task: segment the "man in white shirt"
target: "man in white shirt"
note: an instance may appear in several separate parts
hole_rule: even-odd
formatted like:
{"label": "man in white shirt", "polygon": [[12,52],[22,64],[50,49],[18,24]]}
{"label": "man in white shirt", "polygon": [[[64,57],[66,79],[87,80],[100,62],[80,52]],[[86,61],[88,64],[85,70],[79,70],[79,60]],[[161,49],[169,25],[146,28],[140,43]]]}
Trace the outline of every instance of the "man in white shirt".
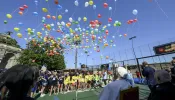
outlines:
{"label": "man in white shirt", "polygon": [[107,77],[108,79],[107,74],[107,70],[105,70],[103,74],[103,81],[106,86],[107,83]]}

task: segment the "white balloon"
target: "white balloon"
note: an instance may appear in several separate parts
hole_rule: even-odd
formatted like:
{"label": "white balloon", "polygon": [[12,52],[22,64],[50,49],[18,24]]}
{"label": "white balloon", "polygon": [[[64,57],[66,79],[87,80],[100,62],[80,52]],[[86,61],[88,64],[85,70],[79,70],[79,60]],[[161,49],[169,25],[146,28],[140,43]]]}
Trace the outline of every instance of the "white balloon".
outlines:
{"label": "white balloon", "polygon": [[57,22],[58,27],[60,24],[61,26],[60,22]]}
{"label": "white balloon", "polygon": [[88,7],[89,5],[89,3],[87,2],[85,2],[85,7]]}
{"label": "white balloon", "polygon": [[95,32],[98,32],[98,29],[95,29]]}
{"label": "white balloon", "polygon": [[96,5],[93,5],[93,9],[96,9]]}
{"label": "white balloon", "polygon": [[67,14],[68,10],[68,9],[66,9],[65,11]]}
{"label": "white balloon", "polygon": [[25,38],[23,39],[27,41],[27,38]]}
{"label": "white balloon", "polygon": [[75,27],[75,31],[78,31],[77,27],[76,29]]}
{"label": "white balloon", "polygon": [[84,31],[85,31],[84,27],[83,30]]}
{"label": "white balloon", "polygon": [[112,26],[110,25],[112,24],[108,24],[108,27]]}
{"label": "white balloon", "polygon": [[115,23],[118,23],[120,21],[115,21]]}
{"label": "white balloon", "polygon": [[135,15],[139,14],[138,13],[138,12],[135,8],[132,13]]}
{"label": "white balloon", "polygon": [[78,21],[81,21],[81,17],[78,17]]}
{"label": "white balloon", "polygon": [[77,6],[79,5],[79,4],[77,0],[73,3]]}
{"label": "white balloon", "polygon": [[71,22],[74,20],[70,17],[69,20]]}
{"label": "white balloon", "polygon": [[112,38],[115,38],[115,36],[112,36]]}
{"label": "white balloon", "polygon": [[64,23],[62,20],[61,25],[65,26],[65,21]]}
{"label": "white balloon", "polygon": [[112,7],[109,7],[109,10],[112,10]]}
{"label": "white balloon", "polygon": [[52,22],[51,26],[53,27],[54,25]]}
{"label": "white balloon", "polygon": [[47,18],[43,17],[41,18],[44,20]]}

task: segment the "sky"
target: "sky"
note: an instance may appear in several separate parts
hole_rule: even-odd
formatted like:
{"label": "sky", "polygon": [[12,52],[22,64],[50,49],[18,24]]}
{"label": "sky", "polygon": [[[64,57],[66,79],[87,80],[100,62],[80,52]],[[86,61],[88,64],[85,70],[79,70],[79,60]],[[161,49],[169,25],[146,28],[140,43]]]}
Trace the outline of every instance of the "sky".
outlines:
{"label": "sky", "polygon": [[[47,23],[54,24],[56,30],[56,23],[61,21],[68,22],[71,16],[73,20],[77,20],[79,16],[83,19],[83,17],[87,17],[88,22],[79,21],[81,28],[86,28],[91,20],[97,20],[101,21],[103,26],[108,24],[108,18],[111,17],[112,19],[111,26],[106,28],[109,30],[109,34],[106,39],[109,43],[113,39],[115,46],[103,48],[103,44],[100,44],[100,52],[96,52],[93,48],[87,49],[89,53],[87,58],[84,50],[78,48],[78,66],[80,66],[80,63],[85,64],[91,65],[95,65],[103,63],[108,63],[112,59],[116,61],[125,60],[133,58],[133,53],[131,48],[132,46],[131,41],[129,41],[129,37],[136,36],[137,38],[133,40],[137,58],[138,57],[146,56],[154,54],[152,47],[161,44],[169,42],[174,40],[175,34],[174,24],[175,22],[175,15],[174,11],[175,7],[175,0],[115,0],[93,0],[95,6],[96,5],[95,11],[92,6],[85,7],[85,2],[89,2],[89,0],[78,0],[79,4],[78,7],[74,5],[75,0],[58,0],[60,5],[62,6],[62,9],[58,11],[58,6],[54,2],[54,0],[48,0],[48,3],[44,0],[38,0],[38,5],[35,4],[34,0],[1,0],[0,7],[0,32],[13,31],[12,38],[16,39],[21,47],[24,48],[26,47],[26,41],[23,39],[28,37],[27,33],[25,30],[29,28],[35,29],[35,32],[42,31],[43,24],[41,23],[42,18],[49,14],[49,15],[54,16],[62,15],[62,20],[55,19],[57,20],[47,19]],[[72,50],[65,54],[65,59],[67,68],[74,68],[75,54],[75,50]],[[22,5],[27,5],[28,7],[24,12],[22,16],[18,14],[19,11],[19,7],[24,6]],[[16,34],[19,33],[14,31],[14,27],[20,28],[20,32],[23,36],[22,38],[18,38]],[[53,31],[49,33],[55,38],[63,36],[60,33]],[[137,18],[138,22],[128,25],[126,21]],[[123,24],[119,27],[114,27],[113,24],[116,20],[121,22]],[[108,8],[104,8],[102,4],[107,3],[109,7],[113,7],[110,12]],[[50,13],[44,13],[41,8],[47,8]],[[132,11],[135,9],[138,11],[138,15],[133,15]],[[6,14],[10,14],[13,16],[11,19],[7,19]],[[127,34],[127,36],[119,37],[120,33],[122,35]],[[33,12],[37,12],[38,16],[34,16]],[[99,14],[103,17],[99,18],[96,16]],[[8,24],[4,24],[4,20],[7,20]],[[69,13],[65,13],[65,9],[67,9]],[[100,59],[100,55],[103,55],[103,59]],[[109,56],[109,59],[105,59],[106,56]],[[19,25],[20,21],[24,25]],[[148,44],[150,44],[150,48],[149,50]],[[115,36],[115,38],[112,37]],[[66,48],[69,49],[69,47]]]}

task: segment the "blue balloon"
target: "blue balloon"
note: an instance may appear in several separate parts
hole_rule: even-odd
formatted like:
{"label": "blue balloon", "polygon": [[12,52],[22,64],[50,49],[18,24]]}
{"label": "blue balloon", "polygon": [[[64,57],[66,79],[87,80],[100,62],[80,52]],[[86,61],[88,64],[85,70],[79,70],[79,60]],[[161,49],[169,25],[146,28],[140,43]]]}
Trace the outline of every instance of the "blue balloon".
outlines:
{"label": "blue balloon", "polygon": [[23,25],[23,23],[21,22],[19,22],[18,25]]}
{"label": "blue balloon", "polygon": [[37,16],[39,14],[37,12],[33,12],[33,14]]}
{"label": "blue balloon", "polygon": [[59,5],[56,7],[60,10],[63,8],[61,7],[63,6]]}
{"label": "blue balloon", "polygon": [[38,6],[38,1],[37,0],[34,1],[36,6],[37,4]]}
{"label": "blue balloon", "polygon": [[93,9],[96,9],[96,5],[93,5]]}

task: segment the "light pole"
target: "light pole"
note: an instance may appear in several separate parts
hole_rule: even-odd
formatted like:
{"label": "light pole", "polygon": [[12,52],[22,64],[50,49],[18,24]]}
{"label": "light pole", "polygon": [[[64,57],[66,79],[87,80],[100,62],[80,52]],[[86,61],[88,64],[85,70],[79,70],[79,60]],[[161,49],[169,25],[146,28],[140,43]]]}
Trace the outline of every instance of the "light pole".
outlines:
{"label": "light pole", "polygon": [[[132,37],[128,39],[132,41],[132,48],[133,52],[137,65],[138,68],[140,73],[141,73],[141,69],[140,69],[138,60],[136,56],[133,44],[135,43],[133,43],[134,41],[133,40],[137,37],[135,36]],[[142,79],[142,74],[141,77]]]}

